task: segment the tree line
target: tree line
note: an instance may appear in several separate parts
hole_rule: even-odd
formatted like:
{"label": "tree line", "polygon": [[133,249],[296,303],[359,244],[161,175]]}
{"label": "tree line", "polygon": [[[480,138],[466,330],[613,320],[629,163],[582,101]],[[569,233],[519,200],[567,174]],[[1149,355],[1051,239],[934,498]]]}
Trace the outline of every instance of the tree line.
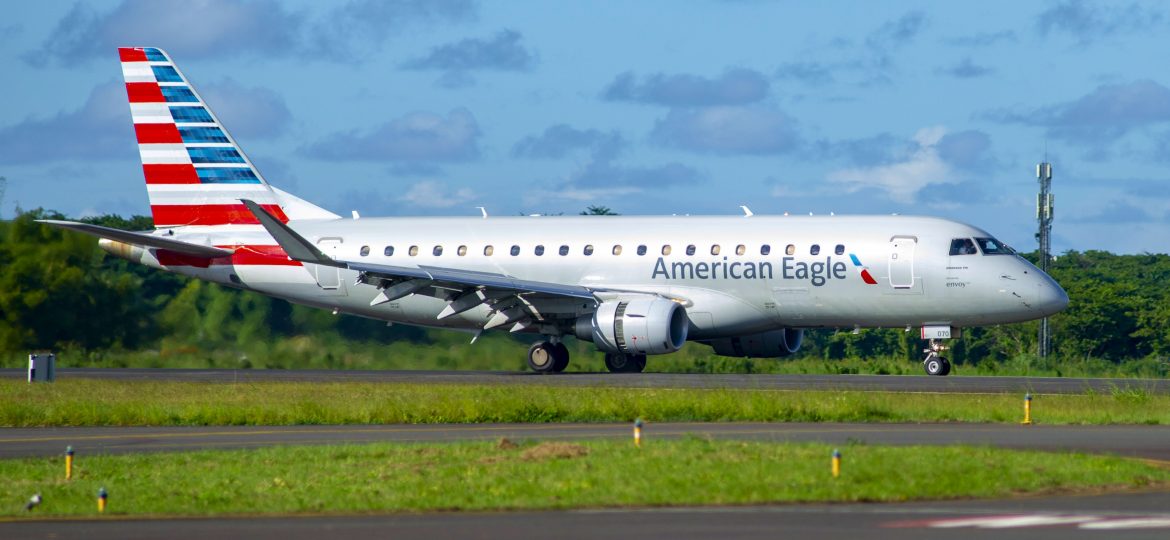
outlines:
{"label": "tree line", "polygon": [[[325,336],[329,347],[346,347],[348,343],[432,345],[451,341],[438,330],[427,330],[353,317],[337,317],[326,311],[294,305],[251,292],[234,290],[138,265],[105,254],[91,237],[35,223],[35,219],[66,219],[60,213],[38,209],[24,212],[0,224],[0,351],[12,354],[42,349],[94,352],[154,350],[210,349],[255,350],[256,345],[307,336]],[[1165,254],[1118,255],[1103,251],[1066,252],[1055,259],[1049,272],[1070,294],[1069,308],[1051,318],[1054,357],[1061,360],[1098,360],[1115,363],[1136,359],[1163,359],[1170,354],[1170,258]],[[915,331],[880,329],[859,332],[822,330],[808,332],[800,355],[827,359],[862,358],[920,358],[923,344]],[[1035,354],[1037,343],[1037,322],[966,329],[962,340],[953,340],[949,358],[960,365],[999,361]],[[153,229],[150,217],[106,215],[81,221],[130,230]],[[613,214],[608,208],[590,208],[590,214]]]}

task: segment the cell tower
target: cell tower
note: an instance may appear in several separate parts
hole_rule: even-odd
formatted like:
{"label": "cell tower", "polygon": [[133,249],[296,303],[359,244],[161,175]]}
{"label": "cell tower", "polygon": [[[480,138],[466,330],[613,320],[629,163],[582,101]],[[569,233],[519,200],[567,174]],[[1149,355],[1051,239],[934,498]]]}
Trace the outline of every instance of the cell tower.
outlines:
{"label": "cell tower", "polygon": [[[1050,237],[1052,224],[1054,216],[1054,197],[1050,192],[1052,176],[1052,165],[1046,161],[1037,165],[1037,177],[1040,187],[1036,208],[1039,227],[1037,238],[1039,243],[1038,264],[1039,268],[1047,274],[1051,259],[1051,248]],[[1040,358],[1046,358],[1049,354],[1051,343],[1051,336],[1049,322],[1047,317],[1040,321],[1038,340],[1038,354]]]}

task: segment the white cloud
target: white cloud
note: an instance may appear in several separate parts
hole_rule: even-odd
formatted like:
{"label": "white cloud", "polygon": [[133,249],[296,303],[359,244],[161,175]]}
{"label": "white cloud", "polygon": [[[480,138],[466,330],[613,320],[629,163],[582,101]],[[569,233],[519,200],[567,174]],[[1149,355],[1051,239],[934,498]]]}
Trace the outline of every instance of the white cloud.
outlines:
{"label": "white cloud", "polygon": [[350,61],[402,33],[404,29],[474,20],[478,7],[470,0],[353,0],[346,2],[318,2],[330,10],[315,15],[275,0],[125,0],[109,9],[110,2],[78,2],[57,24],[41,47],[27,52],[23,57],[33,65],[42,65],[53,59],[70,66],[98,58],[113,58],[114,48],[121,46],[155,46],[164,48],[179,60],[256,55],[268,58],[294,56],[304,58],[325,58],[335,61]]}
{"label": "white cloud", "polygon": [[940,126],[921,128],[912,139],[918,145],[904,161],[869,167],[859,167],[843,169],[830,172],[827,176],[828,181],[843,185],[848,192],[854,192],[869,188],[878,188],[888,193],[891,198],[901,203],[911,203],[915,201],[919,191],[931,185],[942,184],[953,184],[960,181],[953,170],[939,155],[937,145],[946,133],[945,128]]}
{"label": "white cloud", "polygon": [[418,207],[429,208],[448,208],[467,203],[477,198],[477,194],[471,189],[466,187],[453,189],[443,183],[431,180],[427,180],[416,183],[402,196],[397,199]]}
{"label": "white cloud", "polygon": [[466,108],[455,108],[445,117],[439,114],[424,112],[412,112],[365,131],[352,130],[328,135],[315,143],[305,146],[302,150],[311,157],[330,161],[445,162],[465,161],[478,157],[479,153],[477,142],[481,134],[474,116]]}
{"label": "white cloud", "polygon": [[639,193],[644,191],[639,187],[583,188],[568,186],[562,189],[550,190],[529,190],[524,197],[524,204],[531,206],[536,206],[548,201],[566,201],[595,203],[618,197]]}
{"label": "white cloud", "polygon": [[657,122],[651,134],[651,139],[661,144],[697,152],[729,155],[744,154],[764,155],[769,154],[779,154],[795,150],[801,141],[794,128],[795,121],[780,110],[767,106],[714,106],[696,109],[672,109],[666,117]]}

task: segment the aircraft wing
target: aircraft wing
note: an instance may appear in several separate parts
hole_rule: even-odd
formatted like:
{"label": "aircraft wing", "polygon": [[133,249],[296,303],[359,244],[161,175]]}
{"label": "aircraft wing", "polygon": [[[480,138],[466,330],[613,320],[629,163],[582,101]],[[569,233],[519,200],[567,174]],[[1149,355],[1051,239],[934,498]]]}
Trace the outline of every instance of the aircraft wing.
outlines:
{"label": "aircraft wing", "polygon": [[53,220],[35,220],[38,222],[128,244],[157,248],[197,257],[210,259],[231,256],[234,251],[212,246],[191,243],[155,235],[121,230],[97,225],[69,221]]}
{"label": "aircraft wing", "polygon": [[[351,269],[360,272],[360,281],[379,287],[380,293],[370,304],[375,305],[395,300],[428,288],[449,289],[448,307],[438,318],[442,318],[464,311],[483,303],[493,304],[501,302],[507,303],[507,298],[519,299],[521,295],[597,300],[594,290],[581,286],[520,279],[503,274],[430,266],[406,267],[334,259],[324,254],[310,242],[252,201],[241,200],[292,259],[303,262]],[[498,315],[497,323],[489,322],[485,329],[516,321],[521,312],[532,314],[534,307],[527,304],[512,313],[502,310]]]}
{"label": "aircraft wing", "polygon": [[380,277],[430,280],[436,284],[449,284],[458,287],[480,287],[488,289],[538,293],[576,298],[595,299],[593,291],[585,287],[519,279],[504,274],[429,266],[420,266],[416,268],[401,267],[358,262],[341,261],[350,269]]}

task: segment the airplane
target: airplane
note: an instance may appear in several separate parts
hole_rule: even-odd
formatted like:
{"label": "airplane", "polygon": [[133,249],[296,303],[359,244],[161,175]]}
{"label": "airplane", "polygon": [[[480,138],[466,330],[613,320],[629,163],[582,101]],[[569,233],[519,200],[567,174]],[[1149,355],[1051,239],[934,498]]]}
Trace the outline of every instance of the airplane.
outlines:
{"label": "airplane", "polygon": [[483,214],[467,217],[344,218],[273,186],[266,181],[166,52],[150,46],[118,49],[155,226],[154,231],[134,232],[75,222],[42,220],[49,224],[97,236],[104,251],[147,266],[324,309],[396,323],[479,333],[489,330],[541,334],[528,350],[527,365],[537,373],[564,372],[570,361],[566,338],[589,341],[604,353],[609,372],[642,372],[649,356],[675,353],[689,340],[710,346],[715,355],[780,359],[799,351],[806,328],[917,328],[929,344],[923,364],[928,375],[946,375],[952,370],[941,341],[960,336],[962,328],[1035,320],[1059,312],[1069,304],[1065,291],[1051,278],[984,230],[947,219],[898,215],[762,216],[744,207],[744,216],[495,217]]}

